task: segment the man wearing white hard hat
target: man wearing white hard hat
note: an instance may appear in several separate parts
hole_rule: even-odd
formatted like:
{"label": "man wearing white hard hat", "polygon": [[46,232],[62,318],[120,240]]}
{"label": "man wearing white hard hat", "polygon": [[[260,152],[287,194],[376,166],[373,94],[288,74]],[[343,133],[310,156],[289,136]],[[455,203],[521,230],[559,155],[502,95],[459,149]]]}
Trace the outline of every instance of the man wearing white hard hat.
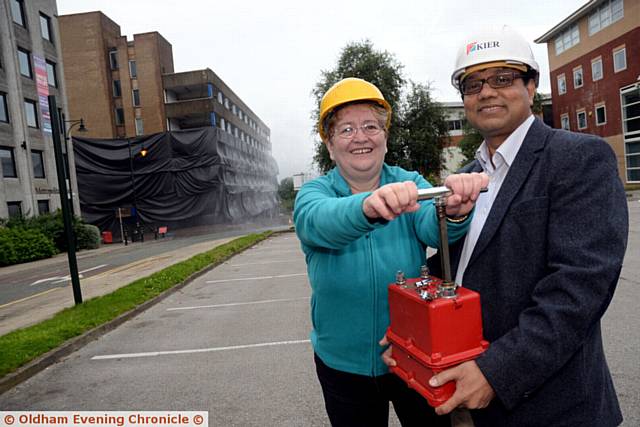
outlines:
{"label": "man wearing white hard hat", "polygon": [[452,81],[463,97],[467,121],[485,138],[473,161],[460,172],[486,172],[490,177],[489,191],[479,197],[468,234],[451,248],[452,269],[457,283],[481,293],[484,337],[491,342],[488,350],[477,359],[442,372],[432,378],[433,387],[455,380],[458,388],[451,399],[437,409],[441,415],[457,408],[469,409],[475,426],[599,426],[618,426],[623,420],[603,349],[600,321],[610,302],[617,284],[627,243],[628,217],[626,197],[618,175],[616,156],[608,144],[599,137],[550,128],[533,116],[531,109],[540,71],[527,41],[508,27],[471,35],[460,48]]}

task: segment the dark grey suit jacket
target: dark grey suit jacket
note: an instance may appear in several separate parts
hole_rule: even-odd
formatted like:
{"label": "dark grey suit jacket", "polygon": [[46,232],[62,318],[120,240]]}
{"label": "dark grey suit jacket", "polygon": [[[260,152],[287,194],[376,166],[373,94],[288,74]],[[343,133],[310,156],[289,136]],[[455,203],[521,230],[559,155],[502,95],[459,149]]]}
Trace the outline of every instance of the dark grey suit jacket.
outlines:
{"label": "dark grey suit jacket", "polygon": [[[491,343],[487,352],[476,361],[497,394],[488,408],[471,412],[476,426],[545,426],[615,426],[621,423],[622,417],[602,347],[600,320],[610,302],[617,283],[626,247],[628,228],[628,209],[623,187],[618,176],[616,158],[608,144],[598,137],[552,129],[536,119],[527,134],[495,201],[475,247],[463,277],[464,286],[480,292],[485,339]],[[454,277],[463,243],[451,247],[452,269]],[[463,168],[460,172],[481,171],[479,163],[475,161]]]}

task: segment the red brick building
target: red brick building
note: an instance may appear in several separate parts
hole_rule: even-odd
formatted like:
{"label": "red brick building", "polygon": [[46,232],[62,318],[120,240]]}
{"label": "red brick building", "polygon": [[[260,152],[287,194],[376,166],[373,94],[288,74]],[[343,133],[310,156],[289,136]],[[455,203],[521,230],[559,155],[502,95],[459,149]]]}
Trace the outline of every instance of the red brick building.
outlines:
{"label": "red brick building", "polygon": [[537,39],[536,43],[547,43],[553,108],[553,120],[557,127],[601,136],[611,145],[617,156],[621,179],[627,183],[640,182],[640,0],[592,0]]}

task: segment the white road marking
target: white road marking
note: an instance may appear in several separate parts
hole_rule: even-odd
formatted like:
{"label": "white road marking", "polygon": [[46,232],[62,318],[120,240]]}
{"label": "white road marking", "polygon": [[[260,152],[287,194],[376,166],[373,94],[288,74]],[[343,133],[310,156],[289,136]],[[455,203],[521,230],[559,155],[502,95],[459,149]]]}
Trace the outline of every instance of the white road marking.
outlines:
{"label": "white road marking", "polygon": [[119,359],[130,358],[153,357],[165,355],[174,355],[200,353],[226,351],[276,346],[301,344],[310,343],[310,340],[297,340],[289,341],[271,342],[232,346],[198,349],[150,352],[121,354],[103,355],[94,356],[90,360],[98,360]]}
{"label": "white road marking", "polygon": [[[45,283],[50,281],[55,284],[60,283],[71,280],[70,274],[66,276],[59,276],[42,279],[36,281],[29,285],[30,286],[39,285],[37,284]],[[83,278],[82,274],[94,270],[99,269],[103,267],[108,266],[108,264],[102,264],[104,265],[99,265],[79,272],[79,278]]]}
{"label": "white road marking", "polygon": [[247,305],[262,304],[282,302],[287,302],[303,300],[309,300],[311,297],[300,297],[302,298],[280,299],[263,300],[257,301],[247,302],[231,303],[211,305],[195,306],[183,307],[169,308],[165,311],[191,310],[198,309],[227,307]]}
{"label": "white road marking", "polygon": [[282,278],[302,276],[306,276],[306,273],[299,273],[295,274],[280,275],[272,276],[264,276],[256,277],[242,278],[226,279],[206,281],[206,283],[217,283],[237,281],[244,281],[261,280],[278,278]]}

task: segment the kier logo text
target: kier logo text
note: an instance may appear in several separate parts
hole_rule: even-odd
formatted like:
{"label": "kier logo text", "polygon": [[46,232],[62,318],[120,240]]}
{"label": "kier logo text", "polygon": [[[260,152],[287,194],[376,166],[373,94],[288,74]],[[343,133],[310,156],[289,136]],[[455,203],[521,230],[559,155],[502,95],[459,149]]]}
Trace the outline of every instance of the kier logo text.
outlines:
{"label": "kier logo text", "polygon": [[499,47],[500,47],[500,42],[498,41],[490,41],[488,42],[481,42],[483,43],[474,42],[467,44],[466,48],[466,52],[468,56],[471,52],[473,52],[488,49]]}

